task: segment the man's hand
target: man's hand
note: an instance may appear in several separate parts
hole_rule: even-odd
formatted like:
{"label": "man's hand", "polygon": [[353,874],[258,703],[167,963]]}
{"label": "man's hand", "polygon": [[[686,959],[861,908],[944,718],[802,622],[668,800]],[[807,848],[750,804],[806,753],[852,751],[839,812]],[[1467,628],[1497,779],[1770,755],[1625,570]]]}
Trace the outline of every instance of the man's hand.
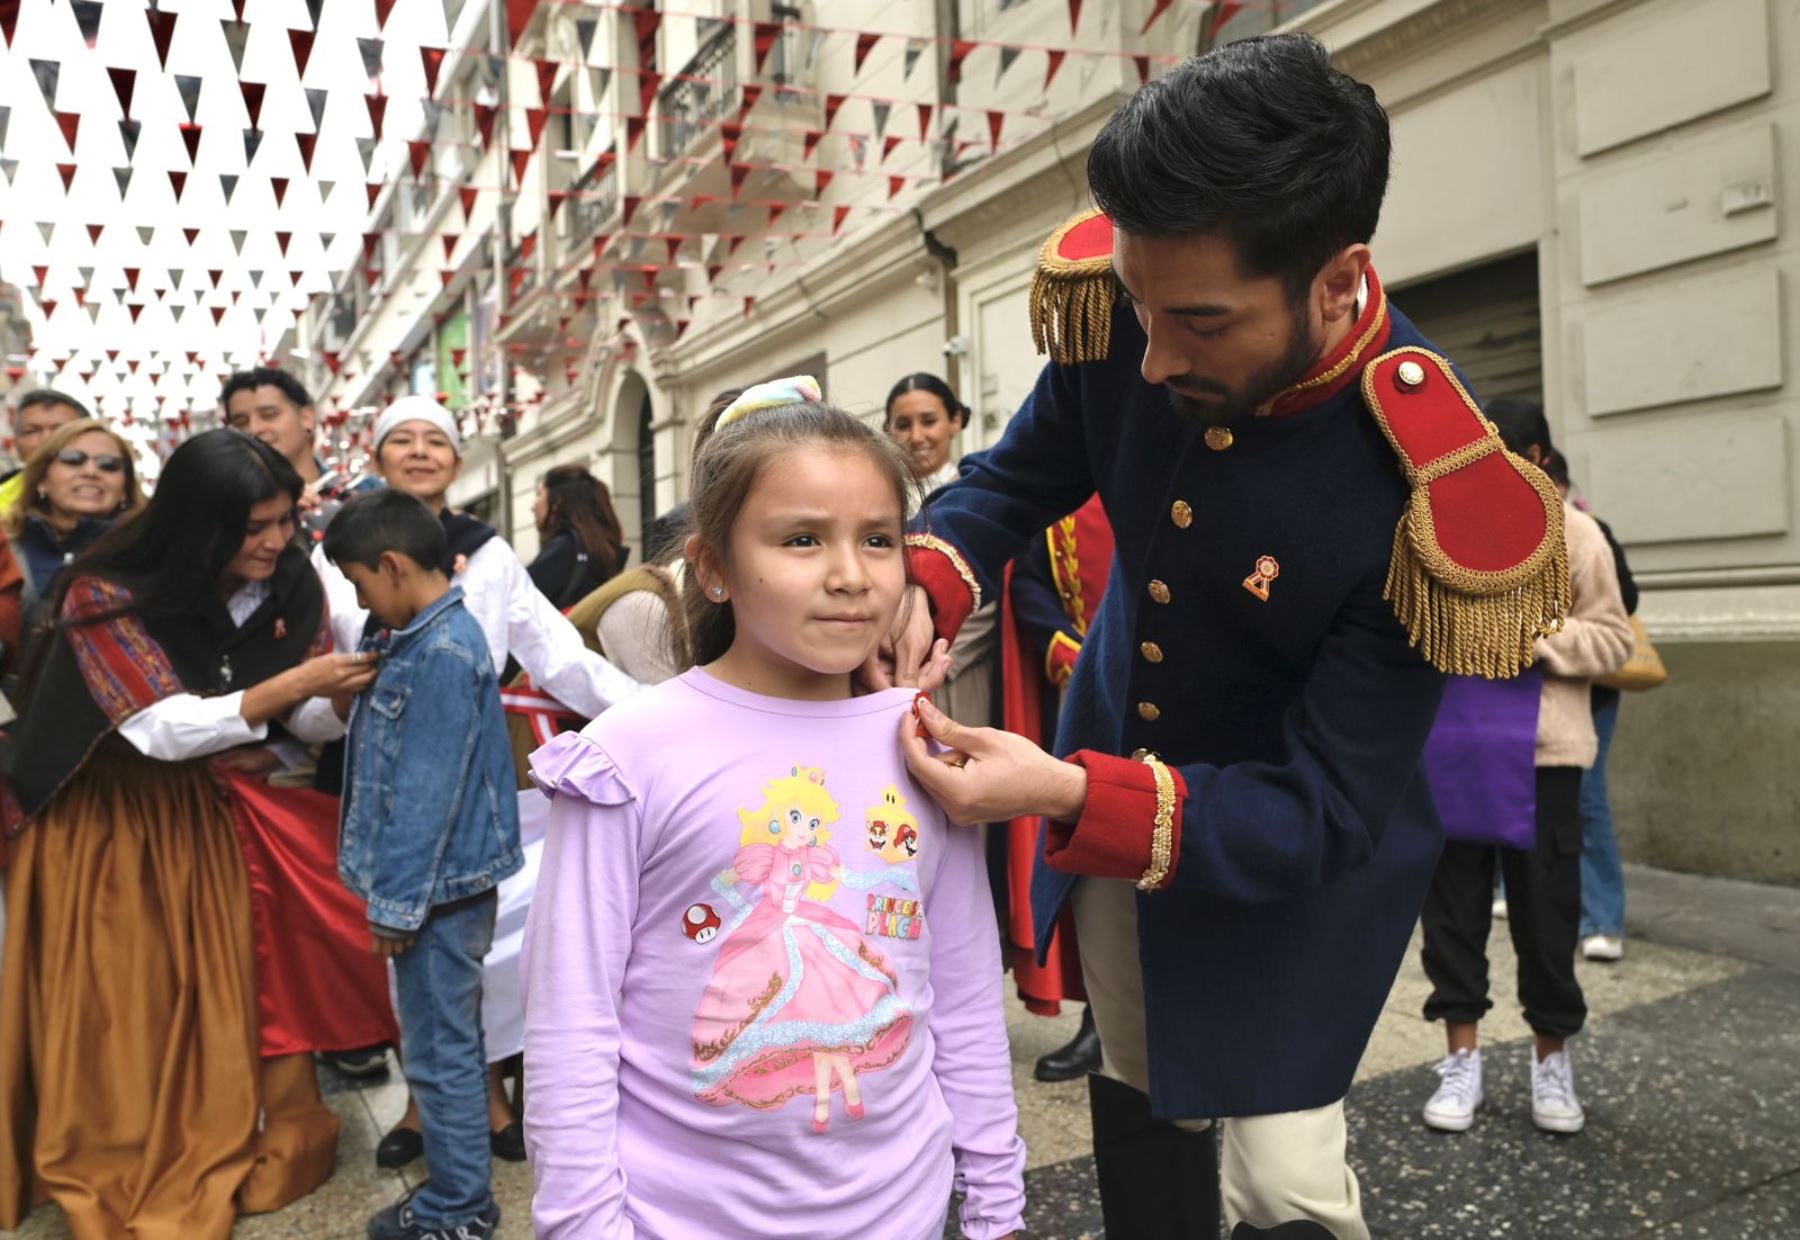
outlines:
{"label": "man's hand", "polygon": [[410,949],[416,942],[416,933],[402,936],[394,936],[375,931],[372,934],[372,953],[379,957],[386,959],[395,957]]}
{"label": "man's hand", "polygon": [[921,586],[907,587],[893,630],[859,670],[859,681],[866,691],[875,692],[898,686],[916,687],[925,692],[935,691],[947,677],[951,666],[947,643],[935,637],[928,596]]}
{"label": "man's hand", "polygon": [[910,714],[902,720],[901,748],[911,773],[956,824],[969,825],[1038,815],[1069,823],[1079,820],[1087,794],[1086,772],[1078,766],[1059,761],[1028,740],[1003,730],[960,726],[926,700],[918,702],[918,717],[933,738],[954,752],[933,757]]}
{"label": "man's hand", "polygon": [[315,482],[304,487],[295,507],[298,514],[304,516],[318,510],[323,502]]}

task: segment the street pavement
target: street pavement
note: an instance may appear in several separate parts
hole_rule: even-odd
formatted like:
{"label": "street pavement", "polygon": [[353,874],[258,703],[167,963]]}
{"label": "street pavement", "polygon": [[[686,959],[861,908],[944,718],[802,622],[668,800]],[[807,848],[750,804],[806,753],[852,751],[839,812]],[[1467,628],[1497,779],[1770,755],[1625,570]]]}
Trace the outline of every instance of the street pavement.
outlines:
{"label": "street pavement", "polygon": [[[1414,941],[1349,1097],[1350,1149],[1373,1235],[1381,1238],[1548,1240],[1708,1237],[1717,1240],[1792,1240],[1800,1231],[1800,890],[1628,868],[1630,938],[1621,964],[1578,966],[1592,1015],[1572,1050],[1588,1127],[1572,1138],[1539,1133],[1529,1122],[1529,1033],[1519,1016],[1506,923],[1496,922],[1491,948],[1496,1008],[1483,1028],[1487,1103],[1470,1133],[1453,1135],[1426,1130],[1417,1113],[1437,1082],[1431,1067],[1442,1054],[1442,1032],[1419,1014],[1427,991]],[[1029,1077],[1034,1058],[1071,1037],[1078,1017],[1038,1018],[1013,1003],[1009,1011],[1022,1128],[1029,1147],[1029,1234],[1039,1240],[1104,1237],[1094,1183],[1085,1084],[1043,1085]],[[365,1217],[419,1181],[421,1163],[400,1174],[375,1169],[373,1146],[405,1107],[399,1078],[360,1087],[324,1069],[320,1084],[343,1123],[337,1174],[324,1188],[277,1214],[241,1220],[234,1234],[247,1240],[302,1240],[361,1237]],[[530,1177],[524,1165],[495,1164],[504,1240],[529,1238]],[[35,1240],[69,1234],[54,1208],[40,1208],[15,1236]]]}

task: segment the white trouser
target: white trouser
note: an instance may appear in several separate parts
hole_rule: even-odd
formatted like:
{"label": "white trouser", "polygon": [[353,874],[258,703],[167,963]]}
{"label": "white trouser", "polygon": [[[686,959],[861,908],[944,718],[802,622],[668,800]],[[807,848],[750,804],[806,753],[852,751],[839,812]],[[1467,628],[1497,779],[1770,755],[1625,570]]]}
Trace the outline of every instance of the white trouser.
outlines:
{"label": "white trouser", "polygon": [[[1362,1216],[1358,1180],[1346,1161],[1346,1125],[1343,1101],[1309,1110],[1221,1121],[1221,1191],[1229,1231],[1242,1221],[1263,1228],[1298,1219],[1310,1219],[1329,1229],[1338,1240],[1368,1240],[1369,1232]],[[1105,1074],[1148,1094],[1149,1070],[1134,885],[1119,879],[1082,879],[1074,889],[1073,911],[1086,991],[1102,1043]],[[1178,1126],[1195,1131],[1205,1130],[1211,1120],[1177,1120]]]}

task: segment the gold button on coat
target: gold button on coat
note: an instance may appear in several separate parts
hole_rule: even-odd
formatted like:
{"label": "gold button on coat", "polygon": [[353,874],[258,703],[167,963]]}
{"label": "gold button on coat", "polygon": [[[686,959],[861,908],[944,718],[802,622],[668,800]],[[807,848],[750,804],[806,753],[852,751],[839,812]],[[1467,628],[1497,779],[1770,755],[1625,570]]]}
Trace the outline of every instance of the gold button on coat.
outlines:
{"label": "gold button on coat", "polygon": [[1152,600],[1159,604],[1166,604],[1170,602],[1171,596],[1170,590],[1166,583],[1159,579],[1152,579],[1148,584],[1148,593]]}
{"label": "gold button on coat", "polygon": [[1140,644],[1140,651],[1143,657],[1151,663],[1158,664],[1162,662],[1164,657],[1163,651],[1156,642],[1147,641]]}
{"label": "gold button on coat", "polygon": [[1235,437],[1232,431],[1228,428],[1220,426],[1212,426],[1207,428],[1204,434],[1204,440],[1209,449],[1218,452],[1226,451],[1234,444]]}
{"label": "gold button on coat", "polygon": [[1143,720],[1154,722],[1160,717],[1160,709],[1153,703],[1145,701],[1137,704],[1137,712]]}
{"label": "gold button on coat", "polygon": [[1176,527],[1186,529],[1191,526],[1193,519],[1193,513],[1190,505],[1186,501],[1176,500],[1172,506],[1171,513],[1171,520]]}
{"label": "gold button on coat", "polygon": [[1425,370],[1417,361],[1404,361],[1397,367],[1396,374],[1399,383],[1405,388],[1417,388],[1425,382],[1426,376]]}

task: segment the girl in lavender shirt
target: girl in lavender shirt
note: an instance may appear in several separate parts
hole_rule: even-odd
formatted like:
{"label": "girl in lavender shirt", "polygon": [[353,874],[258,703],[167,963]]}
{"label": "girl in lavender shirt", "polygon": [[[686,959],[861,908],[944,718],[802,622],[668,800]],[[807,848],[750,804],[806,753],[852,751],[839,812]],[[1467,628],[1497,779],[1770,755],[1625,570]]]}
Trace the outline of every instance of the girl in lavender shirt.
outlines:
{"label": "girl in lavender shirt", "polygon": [[901,536],[911,470],[894,447],[857,419],[823,404],[809,378],[751,388],[725,415],[695,460],[686,588],[697,667],[612,709],[579,734],[565,734],[532,756],[533,779],[553,800],[543,869],[525,937],[527,1140],[537,1185],[533,1217],[543,1237],[875,1236],[903,1240],[942,1236],[952,1189],[964,1194],[959,1222],[970,1240],[1002,1240],[1021,1227],[1023,1162],[1005,1033],[998,947],[977,834],[952,827],[909,778],[896,739],[912,705],[910,689],[853,697],[851,675],[891,628],[907,585]]}

